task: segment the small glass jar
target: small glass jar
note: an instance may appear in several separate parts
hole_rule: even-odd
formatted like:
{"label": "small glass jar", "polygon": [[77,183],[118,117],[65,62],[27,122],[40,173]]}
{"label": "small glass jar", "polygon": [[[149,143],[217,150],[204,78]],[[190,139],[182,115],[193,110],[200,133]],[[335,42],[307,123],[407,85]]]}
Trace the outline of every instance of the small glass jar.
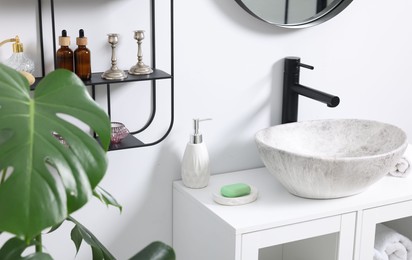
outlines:
{"label": "small glass jar", "polygon": [[127,129],[123,123],[117,122],[111,122],[111,143],[114,144],[120,143],[129,133],[128,129]]}

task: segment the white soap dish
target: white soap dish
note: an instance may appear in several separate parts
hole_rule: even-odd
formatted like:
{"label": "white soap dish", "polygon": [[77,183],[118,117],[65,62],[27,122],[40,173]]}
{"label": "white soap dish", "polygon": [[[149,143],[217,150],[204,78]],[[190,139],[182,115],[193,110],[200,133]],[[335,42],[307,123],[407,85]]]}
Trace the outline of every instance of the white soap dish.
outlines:
{"label": "white soap dish", "polygon": [[220,189],[217,193],[213,193],[213,200],[217,203],[222,205],[233,206],[242,205],[247,204],[253,202],[257,199],[258,195],[258,191],[255,187],[251,186],[251,191],[249,195],[247,195],[239,197],[231,198],[225,197],[220,194]]}

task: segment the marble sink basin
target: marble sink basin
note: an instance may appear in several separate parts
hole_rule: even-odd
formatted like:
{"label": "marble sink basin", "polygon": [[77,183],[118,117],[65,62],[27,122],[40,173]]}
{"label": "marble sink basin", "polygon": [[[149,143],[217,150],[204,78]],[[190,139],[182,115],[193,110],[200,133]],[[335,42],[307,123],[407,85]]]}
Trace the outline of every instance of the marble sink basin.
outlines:
{"label": "marble sink basin", "polygon": [[254,135],[261,159],[270,173],[274,175],[289,192],[300,197],[319,199],[339,198],[360,193],[387,174],[402,156],[408,144],[405,132],[396,126],[375,121],[351,119],[338,119],[334,120],[326,120],[308,121],[279,125],[261,130]]}

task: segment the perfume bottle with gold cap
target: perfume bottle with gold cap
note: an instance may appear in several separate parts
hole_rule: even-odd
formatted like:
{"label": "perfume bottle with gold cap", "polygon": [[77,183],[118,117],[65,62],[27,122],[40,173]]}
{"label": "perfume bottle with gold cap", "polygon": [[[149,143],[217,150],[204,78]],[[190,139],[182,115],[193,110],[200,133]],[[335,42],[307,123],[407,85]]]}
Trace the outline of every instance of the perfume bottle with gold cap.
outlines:
{"label": "perfume bottle with gold cap", "polygon": [[34,70],[34,63],[31,59],[26,56],[23,49],[23,45],[20,41],[20,39],[17,35],[16,37],[9,39],[3,40],[5,41],[0,42],[0,46],[4,45],[4,44],[9,42],[13,42],[12,49],[13,49],[13,53],[11,57],[4,62],[4,64],[19,71],[29,72],[27,73],[33,74]]}

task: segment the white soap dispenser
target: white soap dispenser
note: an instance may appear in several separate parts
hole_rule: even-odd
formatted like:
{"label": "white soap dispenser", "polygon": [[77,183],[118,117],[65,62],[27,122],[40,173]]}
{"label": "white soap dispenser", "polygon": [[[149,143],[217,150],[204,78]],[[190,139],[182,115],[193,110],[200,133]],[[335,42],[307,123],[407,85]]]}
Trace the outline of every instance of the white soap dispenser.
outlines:
{"label": "white soap dispenser", "polygon": [[203,141],[202,134],[199,133],[199,123],[202,121],[209,120],[211,119],[193,119],[194,127],[194,134],[190,136],[190,140],[187,145],[184,153],[181,166],[181,170],[182,180],[184,185],[190,188],[202,188],[207,186],[209,182],[210,175],[209,156],[207,148]]}

